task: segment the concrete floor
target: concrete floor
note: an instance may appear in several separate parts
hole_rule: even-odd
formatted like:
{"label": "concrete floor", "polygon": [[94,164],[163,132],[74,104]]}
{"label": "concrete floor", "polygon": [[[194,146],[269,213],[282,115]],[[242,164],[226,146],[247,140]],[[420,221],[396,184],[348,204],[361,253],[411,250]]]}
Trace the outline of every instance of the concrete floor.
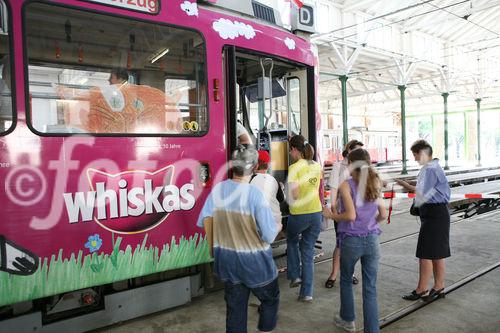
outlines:
{"label": "concrete floor", "polygon": [[497,269],[446,295],[446,299],[437,301],[415,312],[388,326],[381,331],[384,333],[390,333],[403,332],[407,333],[434,332],[446,333],[459,332],[500,332],[500,318],[498,318],[500,301],[500,268]]}
{"label": "concrete floor", "polygon": [[[383,329],[384,332],[500,332],[500,286],[500,268],[448,294],[445,299],[437,301],[420,309],[397,322]],[[381,242],[382,257],[380,263],[378,279],[378,295],[380,318],[388,315],[408,306],[409,302],[402,300],[400,295],[414,289],[418,275],[417,260],[414,256],[417,236],[400,237],[419,230],[419,222],[414,218],[404,213],[395,215],[390,225],[384,224]],[[483,268],[500,261],[500,254],[498,236],[500,232],[500,211],[451,224],[451,233],[452,257],[447,259],[447,286]],[[339,311],[339,288],[337,284],[330,290],[324,288],[323,284],[331,269],[331,260],[315,265],[315,289],[314,300],[312,304],[301,303],[297,301],[297,289],[290,289],[284,273],[280,275],[281,300],[278,324],[275,332],[343,332],[333,325],[333,315]],[[216,291],[194,299],[186,305],[103,329],[98,332],[167,332],[171,333],[184,332],[225,332],[225,305],[222,291]],[[251,298],[249,308],[248,332],[256,332],[257,315],[257,299]],[[355,287],[356,309],[357,313],[356,326],[361,329],[362,324],[361,284]],[[334,231],[326,231],[322,235],[325,254],[330,254],[333,247]],[[361,276],[358,263],[357,276]]]}

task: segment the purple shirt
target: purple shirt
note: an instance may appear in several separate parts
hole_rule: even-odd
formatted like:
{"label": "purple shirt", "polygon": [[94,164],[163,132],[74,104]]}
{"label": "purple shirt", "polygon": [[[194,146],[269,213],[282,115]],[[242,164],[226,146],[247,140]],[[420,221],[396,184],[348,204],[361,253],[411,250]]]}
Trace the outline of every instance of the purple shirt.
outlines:
{"label": "purple shirt", "polygon": [[[358,198],[358,186],[354,179],[347,180],[350,187],[351,196],[355,206],[356,218],[354,222],[348,221],[340,221],[338,225],[338,231],[341,236],[365,236],[371,234],[382,234],[376,219],[378,212],[378,204],[377,200],[371,201],[365,201],[364,198]],[[344,213],[345,209],[342,199],[340,199],[339,211]]]}

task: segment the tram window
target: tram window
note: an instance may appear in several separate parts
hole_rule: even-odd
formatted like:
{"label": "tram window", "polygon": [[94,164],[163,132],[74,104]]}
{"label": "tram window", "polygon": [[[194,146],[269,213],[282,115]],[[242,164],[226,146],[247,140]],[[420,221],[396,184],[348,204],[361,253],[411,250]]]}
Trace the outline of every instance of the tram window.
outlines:
{"label": "tram window", "polygon": [[[268,98],[263,99],[258,96],[258,83],[253,83],[243,88],[246,98],[247,108],[250,112],[249,117],[251,128],[256,130],[256,132],[264,126],[264,118],[260,119],[259,107],[264,109],[264,115],[270,115],[268,126],[269,129],[287,128],[287,93],[285,89],[285,81],[281,78],[273,78],[273,96],[271,105]],[[272,104],[272,112],[269,111]],[[260,107],[258,103],[262,103]]]}
{"label": "tram window", "polygon": [[48,4],[32,3],[27,6],[25,11],[28,64],[29,94],[31,101],[31,125],[36,131],[49,134],[75,133],[151,135],[177,135],[192,136],[203,135],[208,129],[205,59],[205,46],[202,37],[197,33],[189,30],[82,11]]}
{"label": "tram window", "polygon": [[328,119],[327,124],[327,128],[333,130],[334,128],[334,115],[328,115],[327,118]]}
{"label": "tram window", "polygon": [[296,133],[300,133],[301,118],[300,117],[300,80],[297,78],[291,78],[288,80],[289,88],[289,92],[290,114],[290,128],[291,132]]}
{"label": "tram window", "polygon": [[8,18],[6,4],[2,1],[0,1],[0,64],[1,68],[0,89],[0,133],[3,133],[9,130],[13,125],[13,115],[11,89],[12,85],[11,72],[11,58],[9,52],[9,43]]}
{"label": "tram window", "polygon": [[[271,129],[284,128],[290,128],[290,131],[294,133],[300,133],[301,118],[300,113],[300,82],[298,78],[292,78],[287,80],[279,79],[275,79],[273,83],[273,94],[283,88],[283,95],[277,97],[273,97],[272,110],[271,116],[269,124]],[[259,110],[258,100],[251,101],[247,98],[248,108],[250,111],[250,125],[252,129],[259,129]],[[269,113],[269,103],[267,99],[263,105],[266,113]],[[290,113],[290,121],[288,118],[288,106]],[[285,86],[287,90],[284,90]]]}
{"label": "tram window", "polygon": [[295,133],[300,133],[301,118],[300,113],[306,110],[301,110],[300,97],[300,80],[293,74],[304,70],[304,68],[279,59],[265,57],[255,54],[236,52],[236,96],[240,96],[237,102],[238,118],[244,120],[244,125],[250,127],[255,135],[265,127],[269,130],[287,129]]}
{"label": "tram window", "polygon": [[331,147],[331,141],[329,135],[324,135],[323,138],[323,149],[330,149]]}

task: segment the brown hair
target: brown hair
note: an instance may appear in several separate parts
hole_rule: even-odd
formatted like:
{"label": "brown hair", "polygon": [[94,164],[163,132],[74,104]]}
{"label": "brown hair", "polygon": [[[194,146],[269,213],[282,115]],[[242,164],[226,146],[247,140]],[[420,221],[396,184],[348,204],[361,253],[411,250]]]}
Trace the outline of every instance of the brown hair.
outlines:
{"label": "brown hair", "polygon": [[[379,197],[381,189],[381,182],[380,178],[378,174],[371,165],[371,159],[369,153],[364,149],[359,149],[352,150],[348,155],[347,158],[350,164],[356,162],[363,165],[368,168],[368,175],[367,179],[365,195],[364,199],[368,201],[374,201]],[[362,166],[357,165],[352,172],[352,176],[355,181],[359,183],[360,179]]]}
{"label": "brown hair", "polygon": [[259,160],[257,169],[260,170],[267,170],[269,166],[268,163],[260,162]]}
{"label": "brown hair", "polygon": [[360,141],[353,139],[355,140],[351,140],[345,145],[342,155],[345,159],[349,153],[349,151],[351,151],[357,146],[364,146],[364,144]]}
{"label": "brown hair", "polygon": [[290,143],[290,147],[296,148],[302,155],[304,159],[309,160],[313,160],[314,156],[314,149],[310,143],[308,143],[302,135],[294,135],[290,140],[289,145]]}
{"label": "brown hair", "polygon": [[432,147],[426,140],[421,139],[416,141],[415,141],[410,148],[412,152],[417,154],[421,152],[423,150],[427,150],[428,153],[431,157],[433,152]]}
{"label": "brown hair", "polygon": [[127,69],[116,67],[117,68],[112,68],[110,74],[115,75],[117,79],[124,80],[122,81],[127,81],[129,77],[129,75]]}

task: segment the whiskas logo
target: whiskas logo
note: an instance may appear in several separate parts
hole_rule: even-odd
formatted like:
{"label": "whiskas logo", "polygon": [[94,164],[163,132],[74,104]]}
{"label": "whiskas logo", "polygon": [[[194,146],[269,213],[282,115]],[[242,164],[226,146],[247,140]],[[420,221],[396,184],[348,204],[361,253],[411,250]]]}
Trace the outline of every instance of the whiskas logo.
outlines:
{"label": "whiskas logo", "polygon": [[174,166],[168,166],[154,172],[149,172],[140,170],[134,171],[127,171],[115,174],[110,174],[94,169],[87,169],[87,176],[91,190],[86,192],[63,193],[66,208],[70,223],[85,222],[93,220],[107,230],[118,233],[137,233],[147,231],[161,224],[171,212],[175,211],[192,209],[195,203],[194,190],[194,185],[190,183],[184,184],[180,188],[171,184],[174,173]]}

